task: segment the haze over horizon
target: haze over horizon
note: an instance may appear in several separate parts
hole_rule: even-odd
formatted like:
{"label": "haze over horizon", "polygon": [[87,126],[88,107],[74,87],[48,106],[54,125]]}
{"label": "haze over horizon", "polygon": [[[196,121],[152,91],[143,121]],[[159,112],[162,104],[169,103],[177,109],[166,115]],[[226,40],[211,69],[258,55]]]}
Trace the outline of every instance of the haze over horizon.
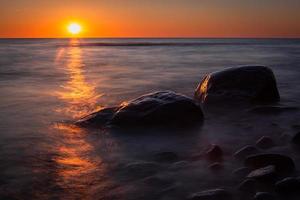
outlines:
{"label": "haze over horizon", "polygon": [[67,23],[76,22],[82,24],[83,30],[79,37],[209,37],[213,38],[234,37],[256,37],[271,38],[275,37],[286,38],[300,38],[300,11],[299,13],[300,3],[298,0],[249,0],[242,1],[236,0],[188,0],[184,1],[178,0],[155,0],[151,1],[141,0],[104,0],[100,1],[94,0],[80,0],[76,1],[68,0],[55,0],[49,1],[27,0],[15,0],[1,3],[0,12],[0,38],[52,38],[71,37],[66,30]]}

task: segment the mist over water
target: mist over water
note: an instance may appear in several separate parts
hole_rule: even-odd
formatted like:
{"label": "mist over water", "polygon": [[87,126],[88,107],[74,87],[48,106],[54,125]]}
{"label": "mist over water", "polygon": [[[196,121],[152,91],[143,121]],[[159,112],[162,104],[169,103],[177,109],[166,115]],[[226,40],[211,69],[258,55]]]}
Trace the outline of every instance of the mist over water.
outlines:
{"label": "mist over water", "polygon": [[[224,148],[226,158],[243,145],[252,144],[262,135],[269,135],[279,142],[282,134],[291,135],[300,130],[299,114],[298,110],[272,116],[252,114],[245,110],[229,111],[221,114],[205,113],[206,119],[202,128],[191,133],[182,129],[180,134],[154,134],[141,132],[136,134],[112,133],[108,130],[88,130],[73,126],[70,122],[104,107],[117,105],[146,93],[161,90],[172,90],[192,97],[197,85],[205,74],[229,67],[245,65],[267,65],[274,71],[281,96],[280,105],[298,107],[300,103],[300,40],[292,39],[82,39],[78,40],[56,39],[0,39],[0,89],[1,93],[0,104],[0,198],[13,197],[17,199],[138,199],[153,198],[157,188],[143,185],[140,179],[133,178],[131,174],[118,174],[126,164],[138,161],[150,161],[155,153],[163,151],[175,151],[184,161],[191,155],[199,153],[213,143],[218,144]],[[225,171],[221,174],[215,175],[207,170],[207,163],[202,160],[188,164],[188,170],[174,171],[168,170],[170,166],[163,164],[158,176],[171,179],[176,187],[182,188],[180,192],[169,199],[176,199],[187,193],[209,188],[236,184],[227,175],[240,164],[224,159]],[[300,158],[292,149],[278,145],[272,152],[284,152],[292,156],[295,161],[299,164]]]}

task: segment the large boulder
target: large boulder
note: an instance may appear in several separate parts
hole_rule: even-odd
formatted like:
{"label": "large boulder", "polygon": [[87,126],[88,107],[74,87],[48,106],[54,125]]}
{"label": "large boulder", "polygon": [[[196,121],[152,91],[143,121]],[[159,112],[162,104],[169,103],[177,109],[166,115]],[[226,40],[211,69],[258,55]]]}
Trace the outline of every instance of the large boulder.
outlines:
{"label": "large boulder", "polygon": [[270,68],[262,66],[244,66],[242,67],[238,67],[230,68],[212,73],[205,76],[201,82],[198,86],[195,92],[195,98],[199,100],[204,104],[211,103],[234,103],[238,102],[259,103],[264,103],[277,102],[280,98],[274,74]]}
{"label": "large boulder", "polygon": [[180,127],[193,125],[197,125],[203,121],[203,114],[200,106],[192,99],[183,95],[168,91],[162,91],[144,95],[125,104],[118,107],[107,108],[91,114],[79,120],[76,124],[83,126],[92,126],[101,127],[109,125],[120,127],[142,127],[146,126],[153,127]]}

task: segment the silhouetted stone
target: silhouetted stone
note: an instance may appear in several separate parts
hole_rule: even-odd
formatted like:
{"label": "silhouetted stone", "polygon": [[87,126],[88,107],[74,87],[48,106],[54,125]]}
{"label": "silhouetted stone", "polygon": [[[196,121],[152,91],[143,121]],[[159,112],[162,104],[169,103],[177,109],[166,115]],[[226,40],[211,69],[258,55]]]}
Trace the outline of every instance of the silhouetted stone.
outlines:
{"label": "silhouetted stone", "polygon": [[252,170],[248,167],[242,167],[237,169],[232,172],[233,174],[234,175],[238,177],[246,177],[246,175],[248,175],[251,171]]}
{"label": "silhouetted stone", "polygon": [[247,193],[254,193],[256,189],[256,184],[255,180],[251,179],[247,179],[245,180],[241,183],[239,184],[238,189],[239,191]]}
{"label": "silhouetted stone", "polygon": [[119,127],[126,127],[131,128],[147,126],[150,127],[156,126],[161,127],[187,127],[193,125],[199,125],[203,120],[203,114],[199,105],[192,99],[183,95],[168,91],[162,91],[144,95],[125,104],[119,107],[107,108],[87,116],[79,120],[76,124],[84,126],[93,126],[102,127],[107,125],[111,125]]}
{"label": "silhouetted stone", "polygon": [[300,180],[296,179],[298,178],[289,177],[284,179],[280,181],[279,181],[275,184],[275,188],[276,192],[280,193],[281,194],[288,195],[299,194],[300,196]]}
{"label": "silhouetted stone", "polygon": [[259,150],[254,146],[248,145],[240,149],[234,153],[234,157],[238,159],[243,159],[247,157],[248,156],[259,153]]}
{"label": "silhouetted stone", "polygon": [[207,150],[205,154],[208,159],[214,161],[222,160],[223,152],[221,148],[217,145],[212,145],[210,149],[208,151]]}
{"label": "silhouetted stone", "polygon": [[227,191],[223,189],[211,189],[213,190],[208,190],[195,193],[187,197],[188,200],[232,200],[232,198],[231,194]]}
{"label": "silhouetted stone", "polygon": [[219,171],[223,169],[224,168],[222,164],[218,162],[216,162],[214,163],[210,165],[209,164],[209,169],[213,171]]}
{"label": "silhouetted stone", "polygon": [[254,197],[254,200],[275,200],[275,199],[274,195],[271,194],[267,192],[257,192]]}
{"label": "silhouetted stone", "polygon": [[212,73],[205,76],[197,88],[195,92],[195,97],[203,103],[219,102],[222,103],[231,103],[240,101],[247,102],[263,103],[274,102],[279,101],[280,98],[274,74],[270,68],[262,66],[244,66],[242,67],[236,67],[223,70]]}
{"label": "silhouetted stone", "polygon": [[179,160],[178,155],[176,153],[172,152],[161,152],[154,155],[154,157],[155,161],[162,162],[175,162]]}
{"label": "silhouetted stone", "polygon": [[247,178],[259,179],[265,181],[271,180],[275,180],[275,179],[277,176],[275,166],[271,165],[269,166],[268,166],[261,168],[257,169],[253,171],[248,174]]}
{"label": "silhouetted stone", "polygon": [[295,134],[292,139],[292,142],[297,145],[300,145],[300,132],[299,132]]}
{"label": "silhouetted stone", "polygon": [[262,137],[256,142],[256,146],[263,149],[267,149],[272,147],[274,146],[274,142],[273,141],[270,137],[264,136]]}
{"label": "silhouetted stone", "polygon": [[295,169],[295,165],[293,160],[289,157],[281,154],[257,154],[255,155],[254,155],[247,157],[245,161],[245,165],[253,168],[256,169],[264,167],[271,165],[274,165],[276,169],[277,172],[284,173],[290,173]]}

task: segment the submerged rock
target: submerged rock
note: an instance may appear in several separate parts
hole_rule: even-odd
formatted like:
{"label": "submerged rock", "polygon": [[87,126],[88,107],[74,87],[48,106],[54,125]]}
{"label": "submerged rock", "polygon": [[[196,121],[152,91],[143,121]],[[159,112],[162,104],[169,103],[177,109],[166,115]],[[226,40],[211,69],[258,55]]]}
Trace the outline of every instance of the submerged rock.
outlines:
{"label": "submerged rock", "polygon": [[221,163],[217,162],[214,163],[210,165],[209,166],[208,168],[213,171],[219,171],[223,169],[224,167]]}
{"label": "submerged rock", "polygon": [[247,157],[248,156],[259,153],[259,151],[255,146],[247,145],[245,146],[234,153],[234,157],[237,159],[243,159]]}
{"label": "submerged rock", "polygon": [[251,172],[251,169],[248,167],[240,167],[242,168],[235,169],[232,173],[234,176],[239,177],[241,178],[246,176],[247,175]]}
{"label": "submerged rock", "polygon": [[247,178],[259,179],[263,181],[271,180],[275,180],[276,176],[277,178],[275,166],[271,165],[269,166],[268,166],[261,168],[257,169],[253,171],[248,174]]}
{"label": "submerged rock", "polygon": [[223,151],[220,146],[216,145],[212,145],[210,149],[208,151],[207,150],[205,154],[208,159],[212,161],[217,161],[222,160],[223,152]]}
{"label": "submerged rock", "polygon": [[168,91],[162,91],[144,95],[131,101],[125,105],[118,107],[107,108],[91,114],[77,121],[76,125],[100,127],[111,125],[119,127],[126,127],[130,128],[147,126],[152,127],[183,127],[193,125],[199,125],[203,120],[203,114],[199,105],[192,99],[183,95]]}
{"label": "submerged rock", "polygon": [[188,200],[230,200],[232,199],[232,195],[227,191],[223,189],[211,189],[213,190],[208,190],[195,193],[187,197]]}
{"label": "submerged rock", "polygon": [[247,179],[245,180],[241,183],[238,185],[237,189],[242,192],[249,193],[254,193],[256,189],[256,184],[255,180],[251,179]]}
{"label": "submerged rock", "polygon": [[275,188],[276,192],[280,193],[281,194],[288,194],[293,195],[291,194],[296,194],[300,195],[300,180],[296,179],[298,178],[288,177],[276,183]]}
{"label": "submerged rock", "polygon": [[177,154],[173,152],[158,152],[160,153],[156,153],[154,156],[154,160],[158,162],[162,162],[171,163],[175,162],[179,160],[179,158]]}
{"label": "submerged rock", "polygon": [[245,102],[258,103],[264,103],[277,102],[280,98],[275,77],[271,69],[267,67],[261,66],[245,66],[241,67],[236,67],[223,70],[219,71],[206,75],[198,86],[195,92],[195,98],[199,100],[204,104],[209,103],[217,102],[222,103]]}
{"label": "submerged rock", "polygon": [[275,145],[273,139],[267,136],[265,136],[261,137],[258,141],[257,139],[256,146],[262,149],[267,149],[273,147]]}
{"label": "submerged rock", "polygon": [[126,165],[123,169],[120,170],[120,173],[127,176],[132,177],[140,178],[149,176],[154,174],[160,170],[161,169],[160,165],[157,164],[153,162],[139,161],[131,163],[130,163]]}
{"label": "submerged rock", "polygon": [[275,200],[275,199],[274,195],[271,194],[267,192],[257,192],[254,197],[254,200]]}
{"label": "submerged rock", "polygon": [[274,165],[276,169],[277,172],[284,173],[291,173],[295,169],[295,165],[293,160],[289,157],[281,154],[257,154],[255,155],[254,155],[247,157],[245,161],[245,165],[253,168],[256,169],[264,167],[271,165]]}

